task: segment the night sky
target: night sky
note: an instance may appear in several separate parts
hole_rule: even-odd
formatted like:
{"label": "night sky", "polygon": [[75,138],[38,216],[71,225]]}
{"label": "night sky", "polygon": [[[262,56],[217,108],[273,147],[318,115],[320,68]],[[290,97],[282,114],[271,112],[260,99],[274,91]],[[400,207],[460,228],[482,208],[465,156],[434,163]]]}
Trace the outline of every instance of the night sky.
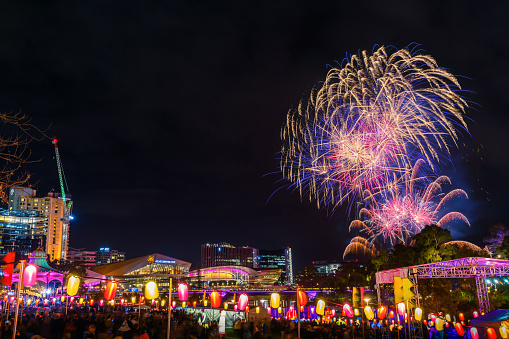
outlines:
{"label": "night sky", "polygon": [[[371,51],[376,44],[403,48],[414,42],[459,78],[471,103],[468,113],[469,132],[463,131],[459,147],[442,166],[442,172],[451,176],[454,188],[464,188],[471,198],[453,207],[471,220],[472,228],[459,224],[451,228],[454,238],[469,240],[481,245],[488,226],[498,222],[508,223],[507,203],[509,160],[507,155],[509,52],[509,9],[506,3],[467,1],[370,2],[324,1],[187,1],[48,1],[30,6],[17,1],[0,4],[0,112],[25,112],[51,137],[57,137],[63,164],[74,206],[70,235],[70,247],[94,249],[105,246],[125,251],[131,257],[157,252],[199,264],[201,243],[223,242],[269,249],[292,247],[297,270],[315,260],[339,260],[352,235],[347,233],[351,215],[319,209],[284,187],[279,170],[280,131],[289,109],[296,106],[315,84],[324,79],[329,65],[363,49]],[[30,167],[40,194],[59,187],[53,147],[50,139],[33,144],[34,159],[43,159]]]}

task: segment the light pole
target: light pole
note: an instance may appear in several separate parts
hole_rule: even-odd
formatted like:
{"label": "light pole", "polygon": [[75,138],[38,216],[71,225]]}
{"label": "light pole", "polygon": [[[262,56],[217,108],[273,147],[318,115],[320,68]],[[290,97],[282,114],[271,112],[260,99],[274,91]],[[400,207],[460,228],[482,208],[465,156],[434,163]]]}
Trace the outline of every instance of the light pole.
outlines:
{"label": "light pole", "polygon": [[[363,339],[365,338],[365,328],[364,328],[365,326],[363,320],[364,315],[363,314],[365,313],[363,308],[361,315],[361,322],[363,333]],[[369,302],[370,300],[369,298],[365,298],[364,300],[366,303],[366,307],[369,306]]]}

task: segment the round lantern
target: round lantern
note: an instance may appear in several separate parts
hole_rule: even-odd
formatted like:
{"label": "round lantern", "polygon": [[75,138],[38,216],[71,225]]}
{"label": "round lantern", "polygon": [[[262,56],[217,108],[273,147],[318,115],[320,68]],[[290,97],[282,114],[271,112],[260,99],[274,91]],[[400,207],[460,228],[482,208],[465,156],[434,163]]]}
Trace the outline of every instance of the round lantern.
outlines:
{"label": "round lantern", "polygon": [[271,295],[270,302],[270,306],[273,308],[278,308],[280,303],[280,295],[277,293],[272,293]]}
{"label": "round lantern", "polygon": [[387,308],[384,306],[380,306],[377,310],[377,318],[381,320],[385,318],[387,313]]}
{"label": "round lantern", "polygon": [[36,267],[32,265],[28,265],[25,269],[23,273],[23,283],[24,285],[29,287],[34,285],[37,279],[37,269]]}
{"label": "round lantern", "polygon": [[72,276],[70,277],[69,278],[67,284],[67,293],[69,296],[73,296],[77,294],[78,292],[80,280],[78,277]]}
{"label": "round lantern", "polygon": [[470,330],[470,334],[472,339],[477,339],[479,338],[479,334],[477,328],[475,327],[471,327]]}
{"label": "round lantern", "polygon": [[371,321],[372,319],[373,321],[374,316],[374,312],[372,308],[370,306],[366,306],[364,309],[364,312],[367,319]]}
{"label": "round lantern", "polygon": [[502,338],[503,339],[507,339],[509,337],[509,333],[508,332],[507,327],[503,326],[502,325],[499,329],[500,334]]}
{"label": "round lantern", "polygon": [[240,311],[244,311],[246,308],[247,307],[249,298],[248,298],[247,294],[243,293],[239,296],[238,303],[238,308]]}
{"label": "round lantern", "polygon": [[456,322],[455,324],[454,322],[454,326],[459,336],[463,336],[464,334],[465,333],[463,328],[461,324]]}
{"label": "round lantern", "polygon": [[197,301],[193,301],[193,306],[195,309],[197,305]]}
{"label": "round lantern", "polygon": [[497,335],[494,329],[492,328],[488,328],[487,331],[488,339],[496,339],[497,337]]}
{"label": "round lantern", "polygon": [[349,317],[353,317],[354,313],[353,310],[349,304],[345,303],[343,306],[343,310],[344,310],[346,316]]}
{"label": "round lantern", "polygon": [[436,330],[441,331],[442,331],[444,326],[444,322],[443,319],[440,318],[436,318],[435,326]]}
{"label": "round lantern", "polygon": [[155,299],[159,297],[159,293],[157,284],[153,281],[149,281],[146,285],[145,287],[145,291],[144,295],[146,299]]}
{"label": "round lantern", "polygon": [[459,319],[460,321],[464,321],[464,317],[463,313],[459,313]]}
{"label": "round lantern", "polygon": [[178,286],[178,292],[179,300],[184,301],[186,301],[188,298],[188,288],[187,284],[181,283]]}
{"label": "round lantern", "polygon": [[307,296],[305,292],[300,290],[298,290],[297,294],[298,298],[298,302],[300,306],[305,306],[307,302]]}
{"label": "round lantern", "polygon": [[210,295],[211,305],[212,308],[219,308],[221,304],[221,296],[220,296],[218,291],[212,291]]}
{"label": "round lantern", "polygon": [[423,313],[421,308],[417,307],[415,310],[415,315],[414,315],[416,320],[419,321],[423,320],[422,319],[422,313]]}
{"label": "round lantern", "polygon": [[398,303],[397,307],[398,309],[398,313],[400,316],[404,316],[405,312],[406,312],[406,308],[404,303],[403,302],[399,302],[401,303]]}
{"label": "round lantern", "polygon": [[106,288],[104,294],[104,298],[109,301],[115,298],[117,287],[117,283],[113,281],[109,281],[106,286]]}
{"label": "round lantern", "polygon": [[325,307],[325,302],[322,300],[318,300],[316,308],[316,312],[317,314],[322,316],[324,315]]}

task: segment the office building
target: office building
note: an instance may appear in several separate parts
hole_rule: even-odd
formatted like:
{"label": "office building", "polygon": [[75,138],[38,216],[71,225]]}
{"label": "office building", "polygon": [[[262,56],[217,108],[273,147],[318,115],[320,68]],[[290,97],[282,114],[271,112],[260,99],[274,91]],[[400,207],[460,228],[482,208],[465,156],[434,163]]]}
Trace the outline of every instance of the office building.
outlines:
{"label": "office building", "polygon": [[67,255],[67,262],[77,265],[83,266],[89,269],[94,266],[96,266],[96,251],[88,251],[83,248],[77,249],[69,247]]}
{"label": "office building", "polygon": [[242,266],[250,268],[256,268],[257,249],[246,246],[247,247],[236,247],[226,243],[221,243],[217,244],[205,244],[201,246],[201,267],[204,268],[218,266]]}
{"label": "office building", "polygon": [[50,256],[50,260],[65,260],[67,257],[69,230],[69,217],[67,207],[72,203],[67,195],[65,203],[58,193],[51,192],[44,196],[36,196],[36,190],[29,188],[12,188],[9,192],[9,211],[34,212],[38,212],[38,215],[45,218],[44,224],[45,236],[45,251]]}
{"label": "office building", "polygon": [[317,269],[318,273],[323,274],[331,274],[336,272],[343,264],[344,263],[332,261],[334,262],[322,261],[315,261],[311,263],[313,264],[313,266]]}
{"label": "office building", "polygon": [[125,260],[125,252],[121,252],[117,250],[112,250],[108,247],[104,247],[99,249],[100,250],[96,252],[96,257],[95,259],[96,265],[101,265],[113,263],[120,262]]}
{"label": "office building", "polygon": [[26,256],[33,252],[39,247],[45,245],[46,237],[46,229],[45,222],[46,218],[37,211],[21,211],[0,209],[0,254],[5,254],[9,252],[14,252],[17,254]]}
{"label": "office building", "polygon": [[281,275],[279,279],[278,284],[283,285],[293,285],[293,271],[291,249],[286,247],[286,249],[270,250],[259,249],[257,258],[258,268],[263,269],[277,269],[281,270]]}

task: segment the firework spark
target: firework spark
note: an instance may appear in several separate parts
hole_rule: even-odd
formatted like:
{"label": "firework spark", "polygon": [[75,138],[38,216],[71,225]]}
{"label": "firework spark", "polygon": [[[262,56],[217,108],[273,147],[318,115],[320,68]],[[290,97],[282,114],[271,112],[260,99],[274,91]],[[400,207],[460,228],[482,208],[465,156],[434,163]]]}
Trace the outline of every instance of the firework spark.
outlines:
{"label": "firework spark", "polygon": [[451,140],[455,145],[458,136],[456,126],[466,127],[464,119],[464,110],[467,104],[458,94],[460,87],[456,78],[450,73],[439,67],[433,57],[419,54],[414,55],[406,49],[399,50],[389,56],[383,46],[370,56],[365,52],[354,56],[340,68],[331,68],[322,86],[311,94],[309,100],[287,114],[287,122],[282,131],[283,146],[282,150],[281,169],[284,175],[300,193],[317,202],[318,208],[324,205],[335,208],[346,200],[352,201],[363,196],[365,190],[374,193],[385,190],[393,177],[406,172],[416,158],[424,158],[434,169],[439,161],[439,153],[448,157]]}
{"label": "firework spark", "polygon": [[[412,169],[407,171],[406,175],[392,183],[391,188],[382,194],[373,197],[368,201],[369,206],[360,210],[359,219],[351,222],[350,230],[354,229],[366,234],[367,241],[376,245],[387,243],[392,246],[397,243],[408,244],[410,239],[427,225],[436,225],[445,228],[451,221],[461,220],[470,226],[468,219],[462,214],[458,212],[450,212],[443,215],[444,206],[454,198],[468,198],[467,193],[460,189],[455,189],[446,194],[442,193],[443,185],[450,184],[450,179],[443,175],[432,181],[426,176],[417,176],[424,160],[418,160]],[[356,254],[351,250],[359,250],[355,248],[363,245],[356,239],[356,245],[351,248],[347,247],[343,255]],[[369,250],[374,249],[370,246]]]}

